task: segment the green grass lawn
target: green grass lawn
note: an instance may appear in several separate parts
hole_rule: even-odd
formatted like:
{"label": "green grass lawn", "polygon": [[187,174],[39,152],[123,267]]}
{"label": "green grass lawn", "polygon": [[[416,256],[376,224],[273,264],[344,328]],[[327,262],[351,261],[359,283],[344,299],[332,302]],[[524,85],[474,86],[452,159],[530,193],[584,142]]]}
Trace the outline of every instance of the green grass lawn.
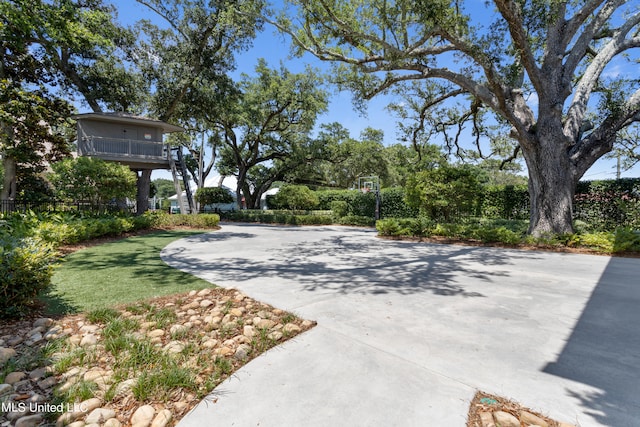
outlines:
{"label": "green grass lawn", "polygon": [[49,315],[55,315],[87,311],[150,298],[212,287],[208,282],[167,266],[160,258],[160,251],[171,242],[180,238],[204,232],[205,231],[160,231],[144,235],[132,237],[88,248],[69,254],[62,259],[55,271],[50,292],[43,298]]}

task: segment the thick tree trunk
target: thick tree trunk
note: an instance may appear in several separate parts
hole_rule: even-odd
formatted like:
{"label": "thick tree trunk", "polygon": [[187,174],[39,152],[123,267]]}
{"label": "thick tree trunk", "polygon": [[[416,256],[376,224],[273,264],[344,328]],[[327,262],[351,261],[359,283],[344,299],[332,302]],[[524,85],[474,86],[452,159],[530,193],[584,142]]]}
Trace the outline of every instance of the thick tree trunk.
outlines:
{"label": "thick tree trunk", "polygon": [[16,164],[13,158],[7,156],[3,156],[3,162],[4,174],[2,191],[0,194],[0,200],[15,200],[17,195],[17,191]]}
{"label": "thick tree trunk", "polygon": [[529,150],[523,150],[529,172],[530,218],[528,233],[536,237],[560,234],[573,233],[573,200],[577,183],[572,165],[565,150],[559,144],[541,142]]}
{"label": "thick tree trunk", "polygon": [[239,166],[239,171],[237,179],[236,196],[236,202],[239,210],[242,210],[244,208],[242,200],[243,198],[243,188],[245,184],[246,176],[246,169]]}
{"label": "thick tree trunk", "polygon": [[150,187],[152,170],[146,169],[136,173],[137,177],[137,196],[136,211],[136,215],[141,215],[148,210],[148,203]]}

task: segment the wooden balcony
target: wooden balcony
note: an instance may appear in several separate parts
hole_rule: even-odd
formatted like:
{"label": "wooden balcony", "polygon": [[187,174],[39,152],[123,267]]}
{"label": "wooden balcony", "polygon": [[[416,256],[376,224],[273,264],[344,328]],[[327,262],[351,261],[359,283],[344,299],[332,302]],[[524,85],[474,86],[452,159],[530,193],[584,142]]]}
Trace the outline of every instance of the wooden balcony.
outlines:
{"label": "wooden balcony", "polygon": [[78,144],[78,153],[82,156],[89,156],[99,158],[108,161],[114,161],[128,165],[135,169],[169,169],[169,156],[170,152],[166,143],[154,141],[124,139],[89,136],[81,139]]}

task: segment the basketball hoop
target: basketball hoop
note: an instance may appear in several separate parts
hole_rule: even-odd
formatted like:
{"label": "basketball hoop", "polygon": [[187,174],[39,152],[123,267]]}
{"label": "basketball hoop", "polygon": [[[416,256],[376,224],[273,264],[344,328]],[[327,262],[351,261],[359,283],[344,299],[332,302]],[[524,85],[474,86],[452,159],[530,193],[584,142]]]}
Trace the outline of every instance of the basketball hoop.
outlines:
{"label": "basketball hoop", "polygon": [[362,187],[361,190],[361,192],[365,194],[370,192],[370,188],[368,187]]}

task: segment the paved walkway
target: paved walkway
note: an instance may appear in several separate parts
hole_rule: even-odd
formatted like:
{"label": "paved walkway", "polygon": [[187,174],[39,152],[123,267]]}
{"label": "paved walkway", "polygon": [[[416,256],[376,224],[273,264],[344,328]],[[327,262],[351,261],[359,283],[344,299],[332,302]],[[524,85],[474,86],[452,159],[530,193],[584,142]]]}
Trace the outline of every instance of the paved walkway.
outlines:
{"label": "paved walkway", "polygon": [[586,426],[637,426],[640,414],[640,259],[633,259],[389,241],[376,238],[374,230],[339,227],[293,227],[223,224],[222,230],[176,241],[162,251],[165,262],[222,286],[236,288],[254,298],[319,322],[316,328],[250,362],[216,390],[179,423],[179,427],[230,426],[464,426],[469,403],[476,389],[508,397],[559,420]]}

